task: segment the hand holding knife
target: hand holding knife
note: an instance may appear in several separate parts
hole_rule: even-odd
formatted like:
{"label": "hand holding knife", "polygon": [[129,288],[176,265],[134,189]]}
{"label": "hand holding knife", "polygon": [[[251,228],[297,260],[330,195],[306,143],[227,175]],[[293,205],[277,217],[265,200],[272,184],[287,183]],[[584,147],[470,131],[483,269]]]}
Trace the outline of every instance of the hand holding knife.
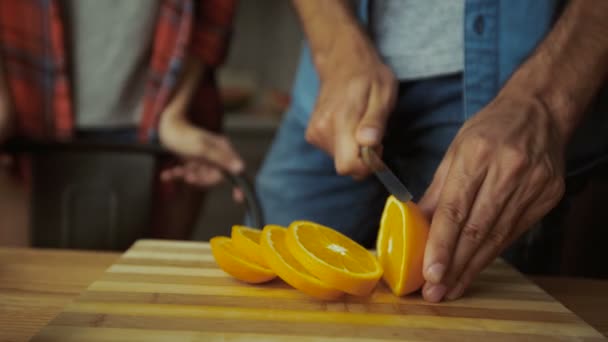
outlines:
{"label": "hand holding knife", "polygon": [[396,198],[404,203],[410,201],[413,197],[406,187],[384,162],[374,149],[368,146],[363,146],[361,149],[361,156],[364,163],[373,171],[376,176],[389,192],[391,194]]}

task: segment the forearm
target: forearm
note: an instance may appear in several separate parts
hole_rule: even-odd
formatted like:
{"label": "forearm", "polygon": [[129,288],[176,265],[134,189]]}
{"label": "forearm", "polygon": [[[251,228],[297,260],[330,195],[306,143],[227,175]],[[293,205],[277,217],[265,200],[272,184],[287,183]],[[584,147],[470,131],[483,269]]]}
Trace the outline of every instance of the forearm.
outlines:
{"label": "forearm", "polygon": [[366,34],[359,24],[349,0],[292,0],[299,16],[304,30],[310,44],[315,64],[322,75],[326,69],[332,68],[331,58],[347,51],[352,54],[349,58],[355,58],[360,52],[373,50],[373,46]]}
{"label": "forearm", "polygon": [[584,114],[586,108],[607,78],[608,72],[608,7],[608,1],[572,0],[552,30],[529,60],[524,63],[508,82],[503,91],[528,92],[537,98],[553,117],[562,135],[567,141]]}
{"label": "forearm", "polygon": [[187,57],[186,60],[185,66],[171,99],[163,115],[176,115],[185,117],[187,110],[198,84],[203,76],[204,70],[205,68],[202,61],[198,58]]}

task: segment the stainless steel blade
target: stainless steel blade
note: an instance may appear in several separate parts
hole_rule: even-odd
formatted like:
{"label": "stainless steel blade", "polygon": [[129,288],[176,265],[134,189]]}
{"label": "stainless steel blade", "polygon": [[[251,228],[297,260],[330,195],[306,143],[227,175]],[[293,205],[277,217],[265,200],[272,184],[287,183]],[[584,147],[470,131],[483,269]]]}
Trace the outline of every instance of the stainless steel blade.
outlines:
{"label": "stainless steel blade", "polygon": [[412,200],[413,196],[406,187],[383,161],[373,148],[367,146],[361,147],[361,155],[364,162],[374,173],[379,180],[394,197],[403,202],[407,202]]}

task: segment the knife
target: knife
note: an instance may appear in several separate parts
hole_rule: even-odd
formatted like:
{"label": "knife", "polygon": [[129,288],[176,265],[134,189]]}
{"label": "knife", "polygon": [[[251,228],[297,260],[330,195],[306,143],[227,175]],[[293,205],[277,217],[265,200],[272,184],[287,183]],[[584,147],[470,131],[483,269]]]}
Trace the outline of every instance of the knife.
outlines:
{"label": "knife", "polygon": [[404,203],[410,201],[413,197],[407,188],[383,161],[373,148],[368,146],[363,146],[361,149],[361,156],[364,163],[373,171],[376,176],[389,192],[391,194],[396,198]]}

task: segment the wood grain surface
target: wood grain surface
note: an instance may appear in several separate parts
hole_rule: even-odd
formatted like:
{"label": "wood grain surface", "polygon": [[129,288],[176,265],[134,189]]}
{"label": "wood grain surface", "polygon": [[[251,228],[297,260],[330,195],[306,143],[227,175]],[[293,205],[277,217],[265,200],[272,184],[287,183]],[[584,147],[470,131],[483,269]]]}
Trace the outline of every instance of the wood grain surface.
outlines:
{"label": "wood grain surface", "polygon": [[608,280],[581,278],[535,276],[530,278],[539,286],[596,329],[601,332],[604,336],[608,336]]}
{"label": "wood grain surface", "polygon": [[253,286],[237,282],[215,266],[208,243],[141,240],[132,247],[75,301],[67,307],[35,337],[35,341],[177,340],[181,339],[209,341],[362,341],[417,340],[459,341],[463,340],[498,341],[528,340],[532,341],[569,340],[600,341],[603,337],[552,297],[500,260],[483,272],[466,297],[457,301],[439,304],[428,304],[417,295],[400,298],[394,296],[382,285],[368,298],[348,298],[339,302],[322,302],[309,298],[278,280],[266,285]]}
{"label": "wood grain surface", "polygon": [[93,282],[101,277],[105,269],[118,259],[120,255],[113,253],[74,251],[44,249],[0,248],[0,341],[27,341],[62,310],[69,303]]}

